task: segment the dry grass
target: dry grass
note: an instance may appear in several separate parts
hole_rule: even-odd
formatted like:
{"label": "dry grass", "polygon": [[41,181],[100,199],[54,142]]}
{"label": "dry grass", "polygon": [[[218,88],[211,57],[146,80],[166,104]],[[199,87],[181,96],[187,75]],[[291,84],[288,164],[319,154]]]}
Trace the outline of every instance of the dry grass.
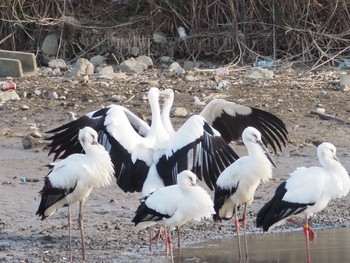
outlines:
{"label": "dry grass", "polygon": [[[3,0],[0,5],[0,48],[19,50],[27,50],[38,53],[44,37],[50,33],[58,34],[61,39],[59,56],[73,59],[100,53],[113,53],[113,57],[119,61],[130,55],[131,46],[137,46],[142,54],[152,55],[156,58],[161,55],[166,55],[196,59],[205,56],[219,60],[223,63],[249,63],[258,59],[268,58],[312,65],[316,68],[322,65],[337,65],[343,58],[350,57],[350,0],[294,0],[288,1],[266,0],[247,0],[243,1],[221,0],[129,0],[129,4],[112,5],[109,0],[49,0]],[[156,31],[166,33],[168,44],[155,44],[151,34]],[[188,36],[185,40],[179,40],[177,30],[179,26],[185,27]],[[76,18],[78,23],[66,20],[67,15]]]}

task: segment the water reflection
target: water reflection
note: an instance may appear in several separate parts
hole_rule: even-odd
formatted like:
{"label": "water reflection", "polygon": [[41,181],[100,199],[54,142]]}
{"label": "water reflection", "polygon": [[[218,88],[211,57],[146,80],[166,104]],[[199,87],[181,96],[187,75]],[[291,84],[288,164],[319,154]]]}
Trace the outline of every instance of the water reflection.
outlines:
{"label": "water reflection", "polygon": [[[238,261],[236,238],[208,242],[189,248],[183,248],[180,255],[175,252],[175,262],[188,263],[194,263],[198,262],[205,263],[224,263],[229,262],[270,263],[274,262],[293,263],[306,262],[306,253],[304,236],[302,231],[290,233],[269,234],[248,236],[249,260]],[[317,238],[311,244],[311,261],[319,263],[325,262],[350,263],[350,228],[316,230]]]}

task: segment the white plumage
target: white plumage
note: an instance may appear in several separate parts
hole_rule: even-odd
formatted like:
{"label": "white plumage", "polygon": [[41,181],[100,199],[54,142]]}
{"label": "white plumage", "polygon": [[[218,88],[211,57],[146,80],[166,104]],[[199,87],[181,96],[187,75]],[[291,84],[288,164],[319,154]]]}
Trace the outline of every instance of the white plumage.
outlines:
{"label": "white plumage", "polygon": [[210,218],[215,213],[212,200],[207,192],[201,187],[196,184],[196,175],[190,171],[186,170],[178,174],[177,183],[178,184],[161,188],[152,193],[148,196],[141,200],[141,203],[136,212],[136,214],[132,221],[137,225],[142,228],[151,226],[155,224],[162,224],[170,228],[175,227],[179,227],[190,220],[200,220],[204,218]]}
{"label": "white plumage", "polygon": [[[344,197],[349,193],[350,185],[350,180],[349,175],[336,156],[336,147],[330,143],[324,142],[317,147],[317,156],[322,167],[299,168],[290,174],[290,178],[286,181],[279,185],[272,199],[261,208],[257,215],[257,226],[260,227],[265,231],[274,226],[288,221],[304,227],[306,237],[308,262],[310,261],[309,240],[313,240],[315,233],[308,223],[309,217],[325,208],[332,199]],[[302,215],[306,218],[304,222],[300,222],[294,219],[295,215]]]}
{"label": "white plumage", "polygon": [[45,184],[43,188],[40,192],[41,196],[41,201],[38,210],[36,214],[40,216],[42,220],[49,216],[53,215],[60,207],[68,206],[68,216],[69,236],[71,223],[70,214],[70,206],[75,203],[79,202],[79,215],[78,222],[81,230],[83,249],[83,257],[85,261],[85,253],[82,228],[82,205],[85,201],[94,187],[104,187],[111,184],[113,176],[114,168],[109,155],[102,145],[98,144],[96,131],[89,127],[85,127],[79,131],[79,140],[86,154],[73,154],[63,160],[52,164],[53,168],[45,178]]}
{"label": "white plumage", "polygon": [[214,197],[214,202],[216,214],[214,216],[214,220],[219,220],[223,219],[227,220],[235,216],[235,224],[237,233],[239,257],[241,257],[239,233],[239,225],[238,221],[237,208],[244,204],[243,220],[245,244],[246,244],[246,256],[248,256],[246,238],[246,206],[251,204],[253,201],[255,192],[260,183],[268,181],[272,176],[272,166],[274,165],[268,152],[268,151],[261,140],[261,133],[256,129],[252,127],[248,127],[243,131],[242,138],[248,152],[247,156],[240,157],[239,159],[224,170],[220,175],[216,183],[216,187]]}
{"label": "white plumage", "polygon": [[[190,118],[177,133],[173,130],[169,116],[174,95],[172,89],[161,92],[156,88],[152,88],[147,92],[152,114],[152,122],[150,127],[125,108],[118,105],[112,105],[106,108],[93,112],[49,132],[59,132],[48,139],[53,141],[49,145],[51,153],[55,153],[55,158],[68,156],[73,153],[81,151],[81,147],[76,142],[75,133],[82,126],[90,126],[97,130],[99,135],[99,141],[109,152],[115,168],[115,175],[118,185],[126,192],[142,192],[143,197],[165,185],[171,185],[176,183],[176,174],[186,169],[194,169],[201,180],[203,178],[212,187],[220,171],[235,160],[238,156],[209,124],[201,117],[197,115]],[[161,95],[165,100],[161,113],[158,99]]]}
{"label": "white plumage", "polygon": [[[97,130],[99,135],[99,141],[109,152],[115,168],[115,175],[118,185],[126,192],[141,192],[146,195],[160,187],[175,184],[177,174],[185,169],[192,170],[200,179],[204,179],[209,188],[213,190],[217,179],[221,172],[239,157],[226,143],[240,138],[242,132],[248,125],[255,126],[262,134],[263,142],[271,145],[275,151],[286,143],[288,133],[284,124],[281,120],[272,114],[258,109],[241,105],[223,100],[212,100],[199,115],[195,115],[188,119],[176,133],[171,123],[170,112],[174,97],[174,92],[169,89],[160,92],[157,88],[150,88],[148,96],[152,114],[152,123],[150,127],[125,107],[114,105],[92,112],[76,120],[50,131],[57,134],[50,137],[50,153],[55,153],[54,159],[66,157],[73,153],[82,151],[77,142],[76,134],[79,127],[90,126]],[[165,99],[162,111],[160,111],[159,98]]]}

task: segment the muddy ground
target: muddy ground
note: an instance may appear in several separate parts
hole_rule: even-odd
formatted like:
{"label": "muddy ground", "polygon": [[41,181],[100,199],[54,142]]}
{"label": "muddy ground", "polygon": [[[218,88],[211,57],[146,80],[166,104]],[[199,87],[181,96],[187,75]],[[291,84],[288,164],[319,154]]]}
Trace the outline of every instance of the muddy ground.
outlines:
{"label": "muddy ground", "polygon": [[[256,199],[249,209],[249,231],[253,234],[261,234],[261,230],[254,228],[256,212],[272,195],[277,185],[288,177],[288,173],[300,166],[318,165],[314,143],[328,141],[336,145],[339,158],[347,170],[350,170],[349,148],[350,93],[339,90],[339,75],[347,72],[334,68],[329,68],[314,72],[298,69],[276,69],[274,78],[269,80],[252,80],[244,77],[245,68],[232,68],[229,75],[221,78],[229,82],[227,87],[219,91],[215,90],[215,85],[220,79],[213,80],[213,72],[192,72],[195,81],[189,81],[183,76],[178,76],[161,69],[153,69],[137,76],[130,76],[123,80],[100,80],[93,78],[87,83],[63,77],[54,77],[40,76],[19,80],[15,79],[21,100],[6,102],[1,105],[0,138],[0,262],[64,262],[68,260],[68,232],[66,226],[67,209],[62,208],[53,216],[42,222],[35,214],[39,203],[38,191],[43,187],[43,178],[49,170],[45,165],[52,161],[52,156],[47,156],[48,150],[45,142],[31,149],[22,149],[22,138],[36,129],[45,136],[44,132],[67,122],[71,111],[80,116],[88,112],[113,103],[108,100],[112,95],[124,95],[124,101],[119,102],[144,118],[149,119],[149,107],[145,99],[148,87],[173,88],[175,92],[175,107],[185,107],[189,114],[198,113],[202,107],[190,105],[195,95],[203,101],[207,101],[213,98],[223,98],[246,105],[257,107],[277,115],[285,122],[289,131],[289,143],[282,152],[272,156],[277,166],[274,172],[274,178],[267,183],[260,186],[256,194]],[[144,230],[140,231],[133,226],[131,220],[138,205],[140,195],[136,193],[131,194],[125,193],[114,184],[104,189],[94,189],[84,207],[85,230],[88,262],[162,262],[171,260],[164,257],[163,247],[160,243],[155,249],[155,254],[162,257],[150,256],[148,250],[148,233]],[[208,220],[200,222],[188,222],[182,229],[181,235],[184,247],[210,239],[222,239],[231,236],[234,230],[232,221],[218,223]],[[340,200],[332,201],[328,207],[313,219],[313,227],[350,227],[350,196]],[[74,224],[73,237],[74,261],[81,262],[80,237],[77,224]],[[318,108],[324,108],[326,113],[338,119],[323,120],[317,115],[309,113]],[[48,100],[48,93],[53,91],[67,98],[60,100]],[[245,154],[245,148],[233,142],[232,146],[240,155]],[[173,120],[178,128],[187,117],[177,117]],[[286,225],[273,230],[278,231],[294,229],[291,225]],[[39,180],[37,182],[20,182],[22,177]],[[77,217],[77,205],[73,210],[73,216]],[[30,109],[22,109],[24,104]]]}

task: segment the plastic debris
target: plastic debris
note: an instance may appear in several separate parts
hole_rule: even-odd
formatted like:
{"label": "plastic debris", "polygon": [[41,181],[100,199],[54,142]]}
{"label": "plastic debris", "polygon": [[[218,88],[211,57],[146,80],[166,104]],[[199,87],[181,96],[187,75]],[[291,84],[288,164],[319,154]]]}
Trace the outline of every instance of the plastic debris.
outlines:
{"label": "plastic debris", "polygon": [[219,76],[225,76],[229,74],[229,70],[228,67],[221,67],[216,69],[215,74]]}
{"label": "plastic debris", "polygon": [[187,35],[185,29],[181,26],[180,25],[177,29],[179,36],[180,39],[183,39],[187,37]]}
{"label": "plastic debris", "polygon": [[348,59],[344,59],[344,61],[339,64],[339,68],[342,69],[350,69],[350,60]]}
{"label": "plastic debris", "polygon": [[34,182],[38,182],[41,180],[37,179],[34,179],[25,177],[21,177],[20,179],[21,183]]}
{"label": "plastic debris", "polygon": [[17,89],[16,88],[16,84],[13,82],[0,82],[0,86],[2,91],[13,90]]}
{"label": "plastic debris", "polygon": [[255,62],[254,66],[257,67],[273,67],[275,66],[275,62],[272,60],[262,60]]}
{"label": "plastic debris", "polygon": [[216,88],[217,91],[223,90],[222,89],[227,87],[228,83],[229,82],[224,80],[222,81],[221,81],[217,84],[215,88]]}

